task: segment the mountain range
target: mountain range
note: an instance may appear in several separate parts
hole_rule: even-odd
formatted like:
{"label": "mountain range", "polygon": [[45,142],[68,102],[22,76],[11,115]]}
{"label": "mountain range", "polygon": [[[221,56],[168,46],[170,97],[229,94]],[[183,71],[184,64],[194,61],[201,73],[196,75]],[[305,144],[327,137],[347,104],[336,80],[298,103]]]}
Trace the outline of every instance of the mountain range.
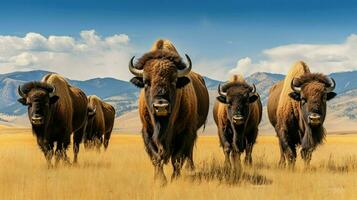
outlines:
{"label": "mountain range", "polygon": [[[130,126],[134,127],[135,131],[140,127],[136,112],[137,106],[137,98],[140,90],[134,86],[130,82],[109,78],[96,78],[83,81],[68,79],[69,83],[82,89],[88,95],[96,95],[112,105],[116,108],[116,113],[118,121],[117,129],[123,129],[129,132],[134,130],[126,127]],[[18,95],[17,90],[18,85],[28,81],[39,80],[45,75],[52,72],[35,70],[37,71],[16,72],[5,74],[0,74],[0,123],[7,125],[29,125],[26,121],[26,108],[17,102]],[[349,72],[342,72],[329,74],[336,80],[336,91],[338,95],[335,99],[331,100],[328,104],[329,111],[327,120],[338,121],[339,125],[344,124],[352,124],[347,129],[357,128],[357,123],[353,123],[357,118],[357,71],[351,71]],[[256,84],[257,91],[260,95],[264,106],[266,105],[267,98],[270,87],[278,81],[283,80],[285,75],[262,72],[258,72],[246,77],[247,82]],[[210,103],[212,108],[217,92],[217,88],[220,81],[204,77],[210,96]],[[270,127],[265,113],[261,127]],[[214,126],[210,112],[207,124]],[[123,123],[125,120],[134,121],[133,126],[127,123]]]}

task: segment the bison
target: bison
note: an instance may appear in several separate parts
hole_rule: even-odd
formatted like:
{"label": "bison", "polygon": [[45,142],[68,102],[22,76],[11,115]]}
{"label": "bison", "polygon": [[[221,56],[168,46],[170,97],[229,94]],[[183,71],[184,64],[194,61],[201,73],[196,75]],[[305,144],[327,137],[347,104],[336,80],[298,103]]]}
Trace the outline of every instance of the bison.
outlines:
{"label": "bison", "polygon": [[84,141],[85,147],[90,147],[93,143],[99,151],[99,149],[103,143],[105,150],[107,149],[112,130],[113,130],[115,115],[115,110],[113,106],[103,101],[98,97],[94,95],[88,97],[88,105],[89,109],[93,108],[93,112],[88,112],[88,120],[85,133],[83,137]]}
{"label": "bison", "polygon": [[323,125],[326,115],[326,102],[337,95],[333,91],[336,85],[334,79],[319,73],[311,73],[308,66],[303,62],[299,61],[290,70],[283,81],[276,83],[270,90],[267,107],[269,119],[275,130],[279,139],[281,157],[279,163],[283,167],[288,159],[289,166],[294,166],[296,159],[296,147],[301,144],[301,156],[307,166],[311,160],[312,153],[317,146],[322,143],[325,136],[325,130]]}
{"label": "bison", "polygon": [[240,154],[245,151],[245,164],[252,164],[252,150],[258,134],[258,126],[262,117],[262,106],[259,95],[256,91],[255,85],[250,86],[242,77],[235,75],[230,81],[222,85],[217,86],[219,95],[216,99],[213,110],[213,117],[218,129],[218,134],[221,146],[222,146],[225,157],[225,163],[233,169],[239,168],[240,164]]}
{"label": "bison", "polygon": [[145,148],[155,168],[155,180],[159,180],[162,184],[166,184],[166,177],[163,171],[163,165],[168,163],[170,157],[173,168],[172,179],[179,176],[182,166],[186,160],[190,169],[194,169],[194,165],[192,156],[194,144],[197,136],[197,130],[204,125],[208,113],[209,103],[208,92],[203,78],[198,74],[191,71],[192,65],[190,57],[186,55],[188,66],[184,63],[172,43],[167,40],[157,40],[150,51],[141,57],[136,64],[133,63],[134,57],[129,61],[129,71],[136,76],[130,80],[133,84],[142,89],[139,98],[139,112],[142,125],[142,136],[145,144]]}
{"label": "bison", "polygon": [[[26,83],[18,87],[18,94],[22,97],[17,100],[22,104],[28,107],[28,115],[32,128],[33,134],[36,136],[38,145],[43,152],[47,161],[49,167],[52,166],[51,161],[54,154],[55,154],[56,166],[61,159],[68,163],[69,161],[66,151],[70,143],[70,137],[72,132],[74,132],[74,143],[73,147],[74,153],[74,162],[77,162],[77,157],[79,150],[79,145],[81,141],[87,118],[87,105],[88,103],[86,95],[78,88],[72,86],[61,76],[57,74],[48,74],[40,81],[35,81]],[[56,141],[56,150],[54,153],[54,144]]]}

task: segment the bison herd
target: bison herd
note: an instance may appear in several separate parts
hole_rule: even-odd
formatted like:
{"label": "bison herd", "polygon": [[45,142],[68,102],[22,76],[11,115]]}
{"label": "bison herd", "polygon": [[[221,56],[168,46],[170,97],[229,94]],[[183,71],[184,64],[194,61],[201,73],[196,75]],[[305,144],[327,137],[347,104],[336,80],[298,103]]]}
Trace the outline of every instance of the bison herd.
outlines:
{"label": "bison herd", "polygon": [[[134,56],[129,62],[129,71],[135,76],[129,81],[141,89],[138,101],[139,114],[142,125],[142,133],[145,149],[154,167],[155,179],[166,184],[166,177],[162,167],[170,161],[173,167],[172,179],[178,177],[185,161],[189,169],[194,170],[193,151],[198,129],[205,126],[209,108],[209,97],[206,85],[202,76],[192,71],[192,63],[189,56],[185,54],[186,62],[183,61],[173,44],[167,40],[157,40],[151,49],[134,63]],[[19,86],[18,93],[21,97],[18,101],[28,107],[28,116],[32,126],[33,133],[36,137],[38,145],[43,152],[49,166],[52,166],[51,160],[54,155],[56,164],[60,161],[69,162],[66,151],[70,143],[70,137],[73,132],[73,144],[74,158],[72,162],[76,163],[80,144],[83,140],[85,147],[95,146],[98,150],[102,145],[107,149],[115,118],[115,108],[96,96],[86,96],[82,90],[69,84],[66,79],[57,74],[48,74],[40,81],[29,82]],[[279,164],[293,166],[297,156],[296,147],[301,146],[300,154],[305,163],[309,164],[314,149],[323,142],[326,133],[323,125],[326,115],[326,102],[337,95],[333,91],[336,85],[334,79],[319,73],[311,73],[307,65],[302,62],[297,62],[289,71],[284,80],[277,83],[270,89],[267,108],[269,119],[276,132],[279,141],[281,156]],[[219,85],[217,90],[218,94],[213,110],[213,117],[218,129],[218,136],[225,158],[225,165],[234,171],[240,168],[240,155],[245,152],[244,162],[248,165],[252,165],[252,150],[258,135],[258,127],[262,117],[262,102],[254,84],[249,84],[242,76],[234,75],[230,80]]]}

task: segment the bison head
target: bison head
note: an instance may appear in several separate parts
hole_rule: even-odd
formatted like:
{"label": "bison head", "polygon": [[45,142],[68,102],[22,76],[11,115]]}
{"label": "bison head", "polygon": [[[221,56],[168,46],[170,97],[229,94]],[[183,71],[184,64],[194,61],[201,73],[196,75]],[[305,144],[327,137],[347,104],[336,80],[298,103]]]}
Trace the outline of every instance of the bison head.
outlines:
{"label": "bison head", "polygon": [[18,87],[18,94],[22,97],[18,99],[18,102],[28,107],[28,114],[30,122],[34,126],[40,126],[45,124],[49,120],[50,116],[50,108],[53,104],[57,102],[59,98],[57,95],[54,95],[55,87],[49,84],[41,82],[30,82]]}
{"label": "bison head", "polygon": [[326,114],[326,102],[336,96],[336,93],[332,91],[335,89],[335,80],[324,75],[316,73],[309,73],[298,78],[294,78],[291,83],[291,87],[293,91],[288,95],[293,99],[300,102],[300,106],[304,121],[308,123],[310,126],[315,127],[322,125],[324,121]]}
{"label": "bison head", "polygon": [[[222,85],[224,86],[219,85],[218,90],[219,95],[217,98],[218,101],[227,105],[228,106],[227,113],[229,120],[235,125],[240,125],[245,124],[245,123],[248,118],[250,113],[249,104],[250,104],[256,101],[259,97],[256,91],[255,85],[251,86],[250,86],[246,84],[242,84],[238,83],[238,85],[234,86],[227,87],[227,85]],[[223,92],[224,88],[227,88],[225,92]]]}
{"label": "bison head", "polygon": [[129,61],[129,71],[136,76],[130,80],[136,87],[144,88],[146,101],[150,111],[155,117],[168,117],[170,114],[175,103],[176,94],[176,90],[181,88],[188,84],[191,80],[185,76],[190,72],[192,66],[191,61],[188,55],[186,55],[188,66],[182,62],[181,58],[176,54],[165,50],[158,50],[144,55],[135,66],[133,63],[134,57]]}

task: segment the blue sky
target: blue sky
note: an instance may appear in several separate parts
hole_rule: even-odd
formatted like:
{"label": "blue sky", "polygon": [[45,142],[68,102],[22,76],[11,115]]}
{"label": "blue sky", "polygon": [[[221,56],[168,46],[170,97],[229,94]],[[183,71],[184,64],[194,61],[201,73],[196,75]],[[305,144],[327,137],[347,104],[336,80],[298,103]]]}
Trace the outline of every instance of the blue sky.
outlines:
{"label": "blue sky", "polygon": [[[15,0],[1,3],[0,12],[0,35],[7,35],[23,37],[30,32],[34,32],[46,37],[52,35],[69,36],[79,40],[81,30],[95,30],[96,34],[104,38],[117,34],[126,34],[129,38],[130,54],[140,54],[147,50],[157,38],[167,38],[173,41],[181,52],[189,53],[196,62],[201,73],[205,73],[204,64],[209,65],[209,69],[223,69],[221,74],[208,74],[216,78],[225,78],[225,73],[238,66],[238,61],[245,58],[249,58],[252,66],[258,67],[260,62],[271,62],[272,58],[263,51],[274,48],[294,44],[319,45],[344,44],[347,39],[357,32],[357,3],[352,1],[311,0],[289,1],[278,0],[264,1],[231,1],[227,0],[215,1],[106,1],[21,1]],[[18,69],[47,68],[44,66],[29,66],[22,68],[18,66],[10,69]],[[270,72],[284,73],[284,69],[278,69]],[[339,70],[351,70],[352,65]],[[274,66],[264,70],[272,70],[279,67]],[[118,77],[124,79],[127,75]],[[74,76],[83,79],[86,77]],[[99,76],[107,76],[105,73]],[[243,70],[245,75],[247,70]]]}

